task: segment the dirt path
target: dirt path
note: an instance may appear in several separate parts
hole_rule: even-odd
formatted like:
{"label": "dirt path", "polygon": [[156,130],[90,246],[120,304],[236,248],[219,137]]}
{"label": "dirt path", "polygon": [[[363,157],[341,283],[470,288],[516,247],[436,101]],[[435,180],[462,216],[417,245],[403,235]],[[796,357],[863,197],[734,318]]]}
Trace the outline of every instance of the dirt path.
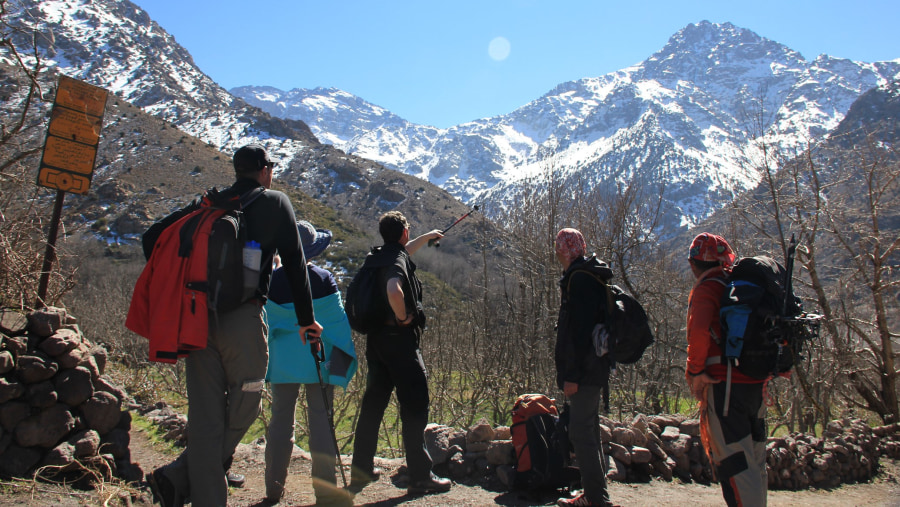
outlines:
{"label": "dirt path", "polygon": [[[403,460],[384,460],[377,464],[385,470],[381,480],[367,487],[356,499],[356,506],[473,506],[490,505],[523,506],[555,505],[555,498],[529,498],[519,494],[502,491],[490,491],[480,487],[455,484],[449,493],[420,497],[411,497],[391,483],[391,477],[402,464]],[[900,461],[882,460],[882,471],[872,483],[848,485],[830,491],[822,490],[797,492],[773,491],[769,493],[769,506],[863,507],[886,506],[900,506]],[[718,507],[724,504],[718,486],[655,481],[645,484],[610,483],[611,498],[620,505],[655,507],[663,506]],[[70,506],[103,505],[110,496],[114,498],[107,505],[128,505],[127,501],[119,497],[128,491],[110,486],[102,494],[75,491],[59,486],[4,482],[0,487],[0,506]],[[247,476],[247,484],[241,489],[230,489],[229,501],[232,506],[263,506],[264,490],[263,478],[264,466],[262,446],[242,445],[237,452],[234,470]],[[291,464],[287,487],[288,492],[280,506],[311,506],[315,502],[310,482],[310,462],[306,454],[298,449]],[[135,429],[132,433],[132,459],[147,471],[171,461],[174,457],[153,445],[142,431]],[[146,491],[132,490],[131,505],[150,506],[150,496]]]}

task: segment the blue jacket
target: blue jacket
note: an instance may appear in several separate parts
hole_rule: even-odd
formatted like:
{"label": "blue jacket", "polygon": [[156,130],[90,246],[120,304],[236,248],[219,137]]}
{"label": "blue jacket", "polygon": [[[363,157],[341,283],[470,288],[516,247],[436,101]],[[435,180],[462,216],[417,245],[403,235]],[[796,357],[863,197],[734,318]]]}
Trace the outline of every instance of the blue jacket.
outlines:
{"label": "blue jacket", "polygon": [[[303,345],[298,332],[297,320],[293,303],[277,304],[270,299],[265,306],[269,331],[269,360],[266,380],[272,383],[319,383],[314,357],[308,345]],[[322,337],[325,353],[325,359],[321,366],[324,383],[346,387],[357,369],[357,359],[350,328],[339,291],[324,297],[312,300],[316,319],[323,327]],[[332,375],[329,370],[341,368],[331,368],[333,359],[337,361],[345,361],[346,371],[344,376]],[[334,349],[339,349],[336,354]]]}

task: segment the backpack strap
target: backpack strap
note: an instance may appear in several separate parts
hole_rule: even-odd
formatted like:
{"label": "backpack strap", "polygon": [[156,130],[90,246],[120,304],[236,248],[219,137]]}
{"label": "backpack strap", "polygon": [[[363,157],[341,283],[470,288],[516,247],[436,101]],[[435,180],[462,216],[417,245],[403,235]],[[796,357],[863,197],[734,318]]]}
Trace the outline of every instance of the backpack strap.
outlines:
{"label": "backpack strap", "polygon": [[606,321],[611,314],[612,316],[614,301],[614,297],[611,291],[609,284],[603,279],[587,269],[576,269],[570,274],[567,283],[566,290],[567,296],[570,292],[571,282],[575,274],[580,273],[584,273],[588,275],[598,282],[604,289],[606,294]]}
{"label": "backpack strap", "polygon": [[240,196],[239,200],[240,202],[240,209],[242,210],[250,206],[252,203],[266,192],[266,188],[262,186],[258,186],[251,190]]}

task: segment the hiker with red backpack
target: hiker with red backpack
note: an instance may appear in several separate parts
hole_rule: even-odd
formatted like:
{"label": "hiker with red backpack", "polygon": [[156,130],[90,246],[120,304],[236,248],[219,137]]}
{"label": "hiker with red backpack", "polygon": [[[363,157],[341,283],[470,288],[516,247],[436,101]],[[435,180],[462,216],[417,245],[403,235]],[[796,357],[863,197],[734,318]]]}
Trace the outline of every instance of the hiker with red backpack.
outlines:
{"label": "hiker with red backpack", "polygon": [[[271,416],[266,437],[265,460],[266,501],[277,504],[284,495],[288,470],[294,446],[295,415],[298,397],[302,386],[306,395],[309,446],[312,462],[312,484],[317,506],[353,506],[352,499],[346,491],[337,488],[335,476],[336,457],[339,453],[334,432],[333,405],[335,385],[346,388],[357,368],[356,354],[350,328],[336,280],[331,272],[308,261],[307,266],[316,318],[324,327],[321,337],[321,366],[311,348],[303,345],[296,334],[297,327],[288,279],[284,267],[277,267],[273,273],[266,310],[269,333],[269,363],[266,377],[272,397]],[[297,224],[307,261],[324,253],[333,238],[330,230],[316,228],[308,222],[300,220]]]}
{"label": "hiker with red backpack", "polygon": [[[284,193],[270,189],[275,165],[261,145],[248,145],[237,150],[233,157],[236,181],[224,192],[242,196],[260,187],[267,189],[242,211],[247,227],[248,245],[259,250],[256,254],[259,267],[251,272],[256,286],[255,295],[233,310],[217,314],[210,322],[205,348],[190,351],[186,359],[186,381],[189,405],[188,409],[187,448],[174,462],[153,471],[146,477],[156,500],[165,507],[181,505],[189,499],[196,506],[224,506],[227,502],[226,473],[236,446],[259,414],[268,358],[267,335],[263,308],[268,294],[273,255],[277,252],[282,258],[290,285],[301,339],[317,340],[323,328],[315,319],[305,261],[291,201]],[[171,216],[186,215],[199,207],[196,202],[170,216],[148,230],[149,238],[176,221]],[[169,276],[160,270],[157,276]]]}
{"label": "hiker with red backpack", "polygon": [[602,461],[603,457],[599,427],[599,415],[603,386],[608,386],[611,362],[608,354],[600,355],[594,345],[595,328],[604,324],[605,315],[603,311],[608,293],[604,285],[586,270],[604,274],[607,281],[612,278],[612,272],[607,265],[593,256],[586,258],[587,245],[582,234],[577,229],[565,228],[558,232],[555,242],[555,254],[564,271],[560,281],[561,301],[558,320],[555,353],[558,386],[568,398],[570,406],[569,435],[580,470],[583,492],[573,498],[562,498],[556,503],[561,506],[611,506]]}
{"label": "hiker with red backpack", "polygon": [[736,258],[734,251],[723,237],[709,233],[701,233],[692,240],[689,252],[689,263],[695,282],[689,297],[687,320],[688,356],[686,366],[686,379],[692,395],[700,402],[701,438],[712,462],[726,502],[730,506],[766,506],[768,480],[766,468],[766,408],[763,402],[763,387],[765,381],[746,375],[736,368],[731,368],[723,362],[722,327],[720,319],[721,299],[726,289],[727,279]]}

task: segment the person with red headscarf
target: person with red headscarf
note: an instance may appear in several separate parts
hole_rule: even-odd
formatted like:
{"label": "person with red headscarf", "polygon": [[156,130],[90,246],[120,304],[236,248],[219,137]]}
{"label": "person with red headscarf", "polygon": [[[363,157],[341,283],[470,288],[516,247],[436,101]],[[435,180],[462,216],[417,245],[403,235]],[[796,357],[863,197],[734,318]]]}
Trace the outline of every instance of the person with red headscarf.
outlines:
{"label": "person with red headscarf", "polygon": [[568,398],[570,405],[569,434],[580,469],[583,492],[575,497],[558,499],[557,506],[611,506],[604,471],[601,465],[602,453],[599,429],[599,409],[604,385],[608,389],[611,360],[605,350],[597,353],[593,338],[595,327],[601,326],[605,319],[606,289],[596,276],[607,281],[612,278],[612,270],[594,256],[586,257],[586,241],[577,229],[565,228],[558,232],[555,243],[555,254],[564,271],[560,281],[561,302],[558,320],[555,353],[558,386]]}
{"label": "person with red headscarf", "polygon": [[720,304],[727,282],[727,277],[736,258],[735,253],[723,237],[709,233],[701,233],[692,240],[689,252],[689,262],[695,281],[689,297],[687,320],[688,357],[686,365],[686,379],[692,394],[700,403],[701,437],[721,486],[727,506],[766,506],[767,491],[765,406],[763,402],[763,381],[748,377],[722,360],[723,352],[721,341],[723,334],[719,316]]}

